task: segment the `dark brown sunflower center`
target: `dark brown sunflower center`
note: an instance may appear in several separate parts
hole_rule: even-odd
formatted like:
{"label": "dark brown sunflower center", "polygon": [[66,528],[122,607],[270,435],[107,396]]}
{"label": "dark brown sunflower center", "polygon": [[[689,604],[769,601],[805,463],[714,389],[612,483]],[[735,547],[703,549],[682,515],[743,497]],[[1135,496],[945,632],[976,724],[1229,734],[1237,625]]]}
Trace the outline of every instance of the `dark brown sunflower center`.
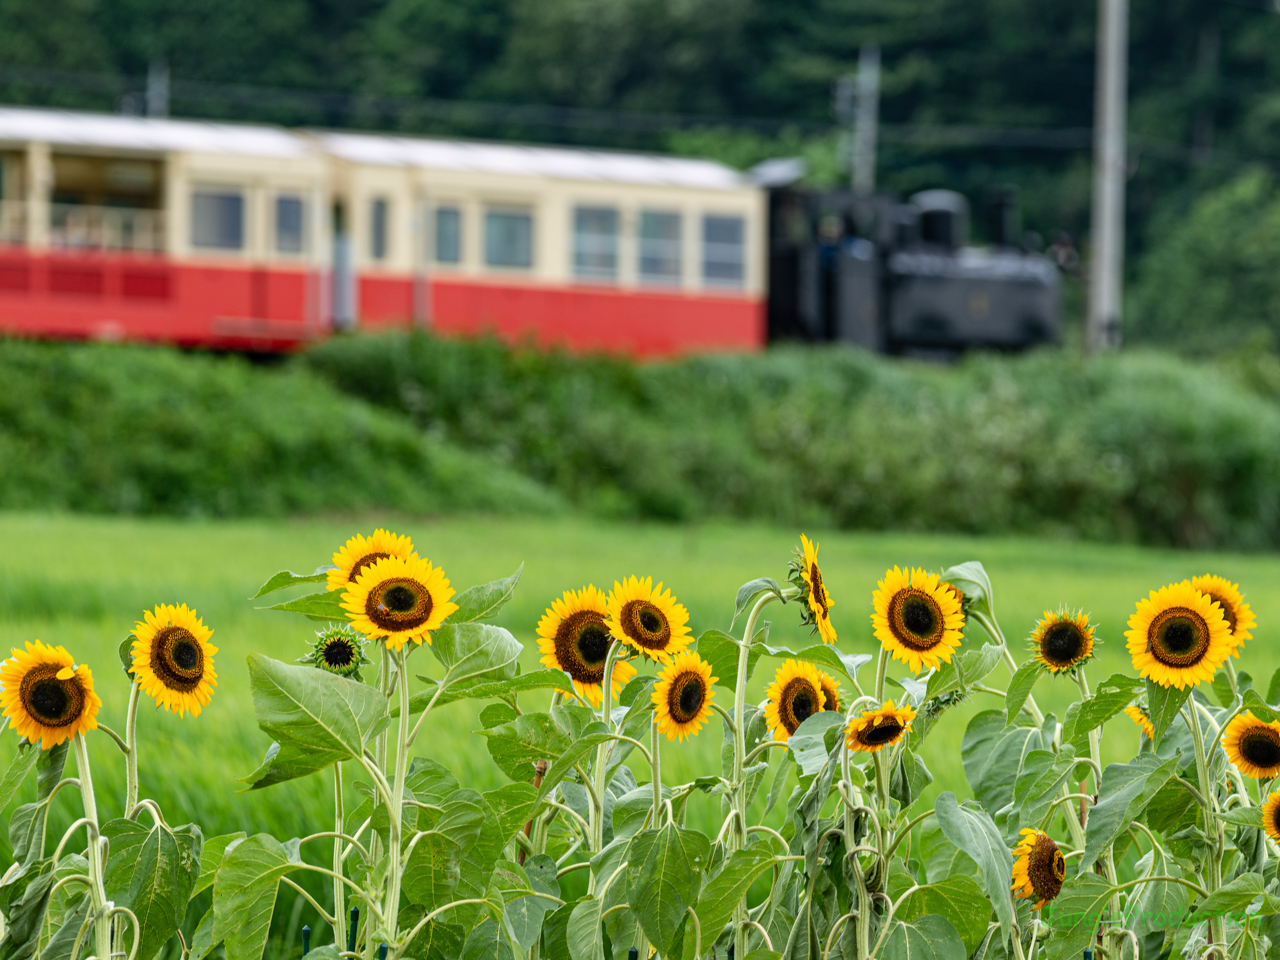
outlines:
{"label": "dark brown sunflower center", "polygon": [[794,733],[803,722],[819,710],[820,692],[807,680],[801,677],[797,677],[788,682],[781,693],[779,707],[779,718],[789,734]]}
{"label": "dark brown sunflower center", "polygon": [[195,638],[185,627],[167,626],[158,631],[152,639],[151,648],[151,667],[156,676],[168,689],[186,693],[196,689],[204,676],[203,649]]}
{"label": "dark brown sunflower center", "polygon": [[1230,631],[1234,633],[1236,627],[1237,619],[1235,608],[1226,597],[1205,591],[1212,602],[1216,602],[1220,607],[1227,622]]}
{"label": "dark brown sunflower center", "polygon": [[877,725],[860,730],[857,735],[858,741],[867,746],[879,746],[895,742],[904,730],[903,725],[894,717],[889,717]]}
{"label": "dark brown sunflower center", "polygon": [[1195,665],[1204,657],[1210,647],[1210,637],[1208,625],[1198,613],[1183,607],[1174,607],[1163,611],[1156,616],[1149,627],[1147,649],[1157,660],[1170,667],[1181,668]]}
{"label": "dark brown sunflower center", "polygon": [[626,602],[622,609],[620,619],[623,631],[640,647],[651,650],[664,650],[670,643],[672,636],[671,627],[666,617],[658,607],[648,601],[640,600]]}
{"label": "dark brown sunflower center", "polygon": [[1239,752],[1244,759],[1260,768],[1274,768],[1280,765],[1280,736],[1273,728],[1260,726],[1248,730],[1241,735],[1239,743]]}
{"label": "dark brown sunflower center", "polygon": [[821,609],[821,619],[829,619],[829,603],[826,593],[821,573],[816,562],[810,565],[811,596]]}
{"label": "dark brown sunflower center", "polygon": [[944,618],[940,607],[934,599],[916,588],[907,588],[894,595],[889,604],[888,617],[890,628],[894,635],[904,646],[917,651],[931,650],[941,642],[944,634]]}
{"label": "dark brown sunflower center", "polygon": [[822,689],[825,699],[824,711],[829,712],[841,712],[841,705],[839,701],[837,689],[823,684]]}
{"label": "dark brown sunflower center", "polygon": [[668,690],[668,710],[673,721],[682,724],[688,723],[697,718],[705,702],[707,690],[705,680],[701,675],[695,672],[687,672],[679,675],[671,683]]}
{"label": "dark brown sunflower center", "polygon": [[1041,900],[1053,900],[1060,892],[1066,875],[1065,858],[1053,840],[1046,835],[1041,835],[1029,854],[1028,875],[1035,893]]}
{"label": "dark brown sunflower center", "polygon": [[349,575],[349,582],[354,582],[365,569],[380,560],[390,558],[390,554],[385,552],[373,552],[362,557],[354,564]]}
{"label": "dark brown sunflower center", "polygon": [[571,614],[562,620],[556,632],[555,642],[556,658],[562,669],[578,682],[586,684],[602,684],[606,658],[612,640],[605,625],[603,616],[599,612],[591,610],[582,610]]}
{"label": "dark brown sunflower center", "polygon": [[20,698],[25,711],[39,723],[47,727],[62,727],[75,723],[84,709],[86,697],[80,679],[76,676],[63,680],[57,678],[57,674],[63,667],[59,664],[46,664],[37,665],[27,672],[20,684]]}
{"label": "dark brown sunflower center", "polygon": [[332,668],[339,669],[351,666],[356,661],[356,647],[348,638],[338,637],[328,641],[324,647],[322,656],[326,665]]}
{"label": "dark brown sunflower center", "polygon": [[379,583],[370,590],[365,605],[365,613],[373,623],[381,629],[393,632],[403,632],[417,628],[429,620],[434,605],[430,593],[424,585],[412,578],[392,578]]}
{"label": "dark brown sunflower center", "polygon": [[1043,634],[1040,646],[1043,657],[1055,665],[1065,666],[1073,664],[1084,654],[1087,644],[1085,634],[1076,623],[1067,621],[1053,624]]}

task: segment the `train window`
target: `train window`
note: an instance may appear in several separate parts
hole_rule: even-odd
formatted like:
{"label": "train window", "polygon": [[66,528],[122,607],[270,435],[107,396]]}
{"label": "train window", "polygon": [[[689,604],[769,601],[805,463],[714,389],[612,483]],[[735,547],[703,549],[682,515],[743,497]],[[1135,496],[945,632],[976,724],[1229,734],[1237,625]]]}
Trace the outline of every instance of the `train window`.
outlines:
{"label": "train window", "polygon": [[388,239],[389,201],[384,198],[376,198],[371,202],[370,223],[370,254],[374,260],[385,260],[388,254]]}
{"label": "train window", "polygon": [[603,207],[578,207],[574,209],[573,240],[574,274],[577,278],[595,280],[616,280],[618,264],[618,214],[616,209]]}
{"label": "train window", "polygon": [[241,192],[230,190],[203,189],[192,192],[192,246],[199,248],[230,250],[238,250],[244,247],[244,199]]}
{"label": "train window", "polygon": [[440,263],[457,264],[461,259],[461,211],[455,207],[440,206],[435,211],[435,260]]}
{"label": "train window", "polygon": [[278,195],[275,204],[276,251],[283,253],[300,253],[304,251],[304,206],[302,198],[295,195]]}
{"label": "train window", "polygon": [[677,213],[642,211],[639,220],[639,276],[642,283],[677,285],[681,282],[682,269],[681,216]]}
{"label": "train window", "polygon": [[533,260],[532,239],[533,219],[531,213],[507,210],[488,210],[485,217],[485,250],[486,264],[490,266],[524,268],[531,267]]}
{"label": "train window", "polygon": [[745,232],[743,218],[737,217],[708,215],[703,218],[703,278],[706,285],[741,287],[744,281],[745,251]]}

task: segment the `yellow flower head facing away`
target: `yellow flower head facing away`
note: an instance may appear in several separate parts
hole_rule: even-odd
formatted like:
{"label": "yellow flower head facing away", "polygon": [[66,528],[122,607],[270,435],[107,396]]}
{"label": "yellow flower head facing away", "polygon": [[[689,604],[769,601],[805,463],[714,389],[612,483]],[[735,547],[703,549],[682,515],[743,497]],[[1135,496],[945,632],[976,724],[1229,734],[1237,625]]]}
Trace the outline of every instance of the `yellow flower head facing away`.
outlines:
{"label": "yellow flower head facing away", "polygon": [[427,560],[415,556],[409,559],[393,557],[378,560],[364,570],[344,592],[341,603],[354,629],[371,638],[383,637],[388,648],[399,651],[409,640],[419,644],[430,641],[430,632],[436,630],[458,607],[451,599],[455,593],[441,568],[435,567]]}
{"label": "yellow flower head facing away", "polygon": [[1229,627],[1220,606],[1187,581],[1152,590],[1149,597],[1138,601],[1135,612],[1129,619],[1126,634],[1128,651],[1139,675],[1165,687],[1175,686],[1184,689],[1212,679],[1234,649]]}
{"label": "yellow flower head facing away", "polygon": [[143,620],[134,624],[131,652],[131,673],[143,692],[171,713],[198,715],[211,699],[218,681],[213,658],[219,648],[208,642],[214,630],[204,625],[194,610],[184,605],[159,604],[151,611],[144,611]]}
{"label": "yellow flower head facing away", "polygon": [[1233,718],[1227,725],[1222,734],[1221,741],[1229,759],[1242,774],[1258,779],[1269,779],[1280,775],[1280,722],[1265,722],[1246,710]]}
{"label": "yellow flower head facing away", "polygon": [[820,688],[824,698],[824,712],[843,712],[843,704],[840,698],[839,684],[837,680],[822,670],[818,670]]}
{"label": "yellow flower head facing away", "polygon": [[1130,705],[1125,707],[1123,712],[1136,724],[1140,727],[1142,732],[1149,739],[1154,739],[1154,728],[1149,715],[1136,705]]}
{"label": "yellow flower head facing away", "polygon": [[878,709],[864,712],[857,718],[850,721],[845,731],[847,748],[854,752],[875,753],[902,740],[906,735],[917,712],[907,704],[897,707],[891,700],[886,702]]}
{"label": "yellow flower head facing away", "polygon": [[633,575],[624,581],[615,583],[613,592],[607,598],[607,626],[613,637],[653,660],[668,665],[674,656],[687,648],[693,640],[688,625],[688,612],[660,582],[654,588],[651,576],[641,579]]}
{"label": "yellow flower head facing away", "polygon": [[417,557],[410,538],[392,533],[384,529],[378,529],[369,537],[358,534],[349,539],[332,557],[334,568],[328,571],[326,588],[330,591],[342,590],[355,581],[364,570],[379,560],[394,557],[409,560]]}
{"label": "yellow flower head facing away", "polygon": [[697,734],[710,715],[714,696],[712,685],[719,679],[711,675],[711,665],[693,652],[685,650],[673,655],[669,663],[660,670],[652,695],[655,723],[668,740],[682,740]]}
{"label": "yellow flower head facing away", "polygon": [[1238,585],[1220,576],[1205,574],[1191,579],[1190,584],[1219,605],[1227,622],[1233,643],[1233,654],[1238,657],[1240,649],[1246,641],[1252,639],[1251,629],[1256,625],[1256,618],[1248,603],[1244,599]]}
{"label": "yellow flower head facing away", "polygon": [[1053,613],[1045,610],[1044,617],[1039,621],[1030,638],[1036,660],[1052,673],[1070,672],[1093,657],[1095,639],[1095,628],[1091,625],[1087,614],[1080,612],[1073,615],[1065,612]]}
{"label": "yellow flower head facing away", "polygon": [[[592,584],[577,591],[568,590],[546,610],[537,627],[542,665],[568,673],[579,696],[596,708],[602,704],[604,673],[608,654],[615,641],[606,623],[608,613],[606,596]],[[612,677],[612,698],[616,699],[627,682],[635,676],[636,669],[625,660],[615,659]]]}
{"label": "yellow flower head facing away", "polygon": [[1011,888],[1017,897],[1027,899],[1037,899],[1032,910],[1038,910],[1058,896],[1065,880],[1066,870],[1065,858],[1055,842],[1049,835],[1038,830],[1028,828],[1020,831],[1020,840],[1013,850],[1014,861]]}
{"label": "yellow flower head facing away", "polygon": [[1273,791],[1264,803],[1261,810],[1263,827],[1265,832],[1271,839],[1280,842],[1280,791]]}
{"label": "yellow flower head facing away", "polygon": [[834,604],[828,592],[817,560],[818,544],[810,540],[802,532],[801,537],[802,552],[799,561],[802,565],[800,572],[806,590],[805,601],[808,614],[804,622],[812,622],[823,642],[830,645],[837,642],[837,634],[830,618],[830,610]]}
{"label": "yellow flower head facing away", "polygon": [[92,674],[86,665],[76,666],[72,657],[62,646],[49,646],[38,640],[25,643],[25,650],[12,649],[10,658],[0,664],[0,700],[3,704],[3,714],[20,737],[47,750],[70,739],[77,734],[98,728],[97,714],[103,704],[94,690]]}
{"label": "yellow flower head facing away", "polygon": [[873,596],[874,611],[871,616],[875,636],[894,659],[904,662],[914,674],[949,661],[961,642],[965,618],[956,592],[949,584],[943,584],[938,576],[917,568],[906,572],[895,566],[885,574]]}
{"label": "yellow flower head facing away", "polygon": [[778,669],[773,682],[768,689],[765,710],[766,725],[773,730],[775,741],[786,741],[807,718],[824,710],[825,702],[820,671],[808,662],[789,659]]}

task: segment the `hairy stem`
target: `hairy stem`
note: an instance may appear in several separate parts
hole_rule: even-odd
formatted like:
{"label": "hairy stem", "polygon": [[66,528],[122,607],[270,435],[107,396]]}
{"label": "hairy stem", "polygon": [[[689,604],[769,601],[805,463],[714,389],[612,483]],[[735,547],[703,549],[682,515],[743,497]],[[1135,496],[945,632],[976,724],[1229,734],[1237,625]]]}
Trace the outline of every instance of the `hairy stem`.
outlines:
{"label": "hairy stem", "polygon": [[410,732],[409,687],[407,676],[407,653],[405,647],[395,652],[395,664],[398,675],[398,688],[400,711],[396,743],[396,753],[392,799],[389,810],[388,851],[388,875],[384,914],[393,941],[396,937],[396,924],[399,907],[401,880],[401,861],[400,854],[403,830],[403,801],[407,776],[408,758],[408,739]]}
{"label": "hairy stem", "polygon": [[[341,881],[334,879],[333,886],[334,920],[333,924],[335,944],[340,945],[344,942],[346,917],[345,888]],[[341,762],[334,762],[335,834],[343,834],[345,829],[344,816],[345,818]],[[343,871],[344,853],[343,849],[345,841],[342,836],[335,836],[333,843],[333,871],[340,876]]]}
{"label": "hairy stem", "polygon": [[136,681],[132,682],[128,704],[125,736],[126,752],[126,792],[124,808],[124,814],[127,819],[132,819],[137,804],[139,788],[138,773],[137,713],[141,690],[141,684]]}
{"label": "hairy stem", "polygon": [[[737,814],[736,823],[729,829],[727,840],[730,853],[742,848],[746,841],[746,786],[743,775],[745,760],[745,711],[750,649],[759,617],[765,606],[776,597],[768,592],[762,595],[753,606],[746,622],[739,651],[734,704],[734,729],[733,810]],[[734,907],[734,956],[745,958],[747,954],[747,909],[744,895]]]}
{"label": "hairy stem", "polygon": [[102,960],[112,956],[112,947],[104,880],[103,852],[99,829],[99,821],[86,742],[83,733],[77,733],[73,738],[83,806],[88,829],[88,856],[91,898],[91,914],[96,918],[93,923],[96,956]]}

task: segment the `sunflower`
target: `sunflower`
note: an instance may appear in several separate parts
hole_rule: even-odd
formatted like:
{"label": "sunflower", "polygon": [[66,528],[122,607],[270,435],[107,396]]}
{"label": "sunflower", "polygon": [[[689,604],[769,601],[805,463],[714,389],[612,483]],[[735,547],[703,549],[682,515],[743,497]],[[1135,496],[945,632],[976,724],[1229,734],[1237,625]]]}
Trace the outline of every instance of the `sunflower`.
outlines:
{"label": "sunflower", "polygon": [[362,680],[360,668],[370,662],[364,653],[364,639],[348,625],[332,625],[316,633],[316,640],[310,653],[298,661],[310,664],[332,673],[358,681]]}
{"label": "sunflower", "polygon": [[451,599],[455,593],[441,568],[435,567],[427,560],[414,556],[407,559],[396,557],[380,559],[364,569],[344,593],[341,602],[355,629],[369,637],[385,637],[388,648],[399,650],[409,639],[420,645],[424,638],[430,643],[429,633],[439,627],[445,618],[459,608]]}
{"label": "sunflower", "polygon": [[1055,842],[1049,835],[1036,829],[1027,828],[1020,831],[1020,840],[1013,850],[1015,861],[1013,867],[1011,888],[1019,898],[1039,898],[1031,909],[1038,910],[1059,895],[1066,875],[1065,859]]}
{"label": "sunflower", "polygon": [[818,543],[810,541],[802,532],[801,537],[802,549],[797,551],[796,557],[790,564],[791,575],[790,579],[800,590],[802,624],[812,624],[814,631],[818,632],[825,644],[834,644],[837,640],[836,631],[830,620],[830,609],[833,604],[825,585],[817,560]]}
{"label": "sunflower", "polygon": [[765,711],[766,724],[774,730],[774,740],[786,741],[806,719],[824,709],[825,702],[820,671],[814,666],[806,662],[789,659],[777,671],[774,681],[768,689]]}
{"label": "sunflower", "polygon": [[1129,717],[1139,726],[1148,739],[1154,740],[1154,727],[1149,715],[1136,705],[1130,705],[1125,707],[1123,712]]}
{"label": "sunflower", "polygon": [[39,741],[42,749],[46,750],[86,731],[98,728],[96,716],[103,703],[94,691],[92,673],[86,665],[76,666],[72,657],[62,646],[52,647],[38,640],[26,643],[25,650],[12,649],[12,657],[0,664],[0,700],[3,704],[3,714],[19,735],[33,744]]}
{"label": "sunflower", "polygon": [[1244,641],[1252,639],[1251,629],[1256,623],[1256,618],[1249,605],[1245,602],[1237,584],[1231,582],[1220,576],[1206,574],[1191,579],[1191,585],[1207,596],[1221,607],[1229,628],[1235,646],[1233,653],[1237,656]]}
{"label": "sunflower", "polygon": [[144,611],[143,620],[135,623],[133,634],[131,673],[146,694],[171,713],[197,715],[210,701],[218,681],[212,658],[218,648],[207,642],[214,631],[204,625],[194,610],[184,605],[159,604],[151,611]]}
{"label": "sunflower", "polygon": [[917,673],[926,667],[938,667],[941,662],[949,662],[954,651],[960,645],[964,621],[961,604],[950,585],[943,586],[938,575],[914,568],[908,573],[895,566],[880,582],[873,596],[874,610],[872,617],[875,635],[881,641],[882,647]]}
{"label": "sunflower", "polygon": [[687,624],[688,613],[685,607],[677,602],[669,590],[664,591],[661,581],[654,589],[651,576],[642,579],[632,576],[625,581],[616,583],[613,591],[607,598],[607,626],[612,636],[650,658],[669,665],[674,655],[686,649],[693,642]]}
{"label": "sunflower", "polygon": [[1030,638],[1036,660],[1052,673],[1069,672],[1093,657],[1095,628],[1091,625],[1087,614],[1078,611],[1073,617],[1065,612],[1053,613],[1045,611],[1044,617],[1040,620]]}
{"label": "sunflower", "polygon": [[1280,843],[1280,790],[1271,793],[1263,805],[1261,810],[1263,827],[1266,834],[1274,840]]}
{"label": "sunflower", "polygon": [[860,717],[851,721],[846,728],[846,745],[850,751],[873,753],[898,742],[905,736],[916,714],[916,710],[905,704],[896,708],[891,700],[885,702],[880,709],[863,712]]}
{"label": "sunflower", "polygon": [[839,685],[837,680],[824,671],[818,670],[821,691],[824,697],[824,711],[842,712],[842,705],[839,695]]}
{"label": "sunflower", "polygon": [[[606,624],[608,609],[605,595],[591,584],[579,591],[568,590],[548,608],[538,624],[539,648],[544,655],[541,661],[547,667],[560,670],[569,675],[578,694],[597,708],[602,703],[603,677],[608,653],[614,641]],[[623,660],[615,660],[612,676],[612,696],[615,700],[624,686],[636,673],[635,667]]]}
{"label": "sunflower", "polygon": [[1234,649],[1229,627],[1221,607],[1187,581],[1152,591],[1148,599],[1139,600],[1135,612],[1128,620],[1127,645],[1135,668],[1141,676],[1166,687],[1175,686],[1181,689],[1210,680]]}
{"label": "sunflower", "polygon": [[327,576],[327,590],[332,591],[342,590],[355,581],[366,568],[379,560],[394,557],[406,560],[417,557],[409,537],[391,533],[384,529],[378,529],[369,537],[358,534],[347,541],[333,556],[334,569],[329,570]]}
{"label": "sunflower", "polygon": [[670,662],[662,668],[652,693],[656,721],[659,731],[665,734],[668,740],[684,739],[697,734],[710,715],[714,693],[711,686],[719,679],[711,675],[711,665],[693,652],[685,650],[673,655]]}
{"label": "sunflower", "polygon": [[1229,759],[1242,774],[1259,779],[1268,779],[1280,775],[1280,722],[1264,722],[1246,710],[1233,718],[1227,725],[1222,735],[1221,741]]}

